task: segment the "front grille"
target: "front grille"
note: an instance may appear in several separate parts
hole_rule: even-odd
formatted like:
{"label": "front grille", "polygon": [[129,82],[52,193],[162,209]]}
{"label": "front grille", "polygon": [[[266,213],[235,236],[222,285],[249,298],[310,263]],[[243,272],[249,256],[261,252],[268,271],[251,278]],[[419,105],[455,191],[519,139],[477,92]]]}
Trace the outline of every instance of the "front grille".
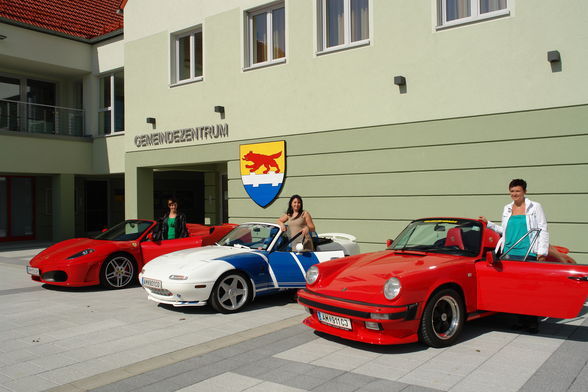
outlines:
{"label": "front grille", "polygon": [[165,289],[151,288],[146,289],[151,293],[156,295],[165,296],[173,296],[173,295],[169,290]]}

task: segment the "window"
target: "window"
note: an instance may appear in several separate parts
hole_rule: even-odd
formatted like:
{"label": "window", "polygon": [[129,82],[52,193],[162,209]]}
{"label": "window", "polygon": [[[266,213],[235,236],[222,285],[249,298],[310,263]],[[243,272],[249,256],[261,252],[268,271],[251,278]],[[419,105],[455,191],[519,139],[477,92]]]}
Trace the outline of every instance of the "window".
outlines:
{"label": "window", "polygon": [[172,62],[172,84],[202,80],[203,76],[203,39],[202,28],[179,34],[172,37],[172,51],[173,55]]}
{"label": "window", "polygon": [[508,0],[437,0],[438,16],[438,26],[440,27],[456,25],[494,17],[498,16],[509,15]]}
{"label": "window", "polygon": [[319,25],[318,29],[319,35],[318,44],[319,52],[324,51],[335,50],[369,43],[369,10],[368,6],[369,0],[318,0],[318,17]]}
{"label": "window", "polygon": [[101,134],[107,135],[116,132],[120,132],[124,131],[124,73],[121,71],[110,75],[100,78],[100,99],[99,122],[99,130]]}
{"label": "window", "polygon": [[253,11],[247,14],[247,46],[246,66],[251,67],[270,64],[284,61],[286,53],[285,31],[285,9],[283,3],[279,3],[269,7]]}

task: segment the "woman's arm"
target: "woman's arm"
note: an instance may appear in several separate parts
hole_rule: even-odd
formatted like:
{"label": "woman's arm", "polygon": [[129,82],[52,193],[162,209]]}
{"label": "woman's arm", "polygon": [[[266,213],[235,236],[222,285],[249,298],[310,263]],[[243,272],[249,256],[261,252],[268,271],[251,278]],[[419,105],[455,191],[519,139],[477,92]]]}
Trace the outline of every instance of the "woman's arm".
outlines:
{"label": "woman's arm", "polygon": [[307,232],[303,234],[307,234],[310,232],[315,232],[316,230],[314,223],[310,214],[308,211],[305,211],[305,216],[304,216],[307,228]]}
{"label": "woman's arm", "polygon": [[288,221],[288,216],[286,213],[279,218],[277,219],[277,223],[278,223],[281,229],[281,231],[286,231],[287,229],[284,223]]}

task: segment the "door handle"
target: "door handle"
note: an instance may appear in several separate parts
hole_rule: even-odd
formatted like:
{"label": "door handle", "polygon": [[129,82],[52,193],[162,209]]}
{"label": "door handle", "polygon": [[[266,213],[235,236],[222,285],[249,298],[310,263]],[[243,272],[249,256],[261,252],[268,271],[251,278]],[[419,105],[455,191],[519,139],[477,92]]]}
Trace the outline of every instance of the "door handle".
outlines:
{"label": "door handle", "polygon": [[568,279],[579,281],[588,281],[588,276],[569,276]]}

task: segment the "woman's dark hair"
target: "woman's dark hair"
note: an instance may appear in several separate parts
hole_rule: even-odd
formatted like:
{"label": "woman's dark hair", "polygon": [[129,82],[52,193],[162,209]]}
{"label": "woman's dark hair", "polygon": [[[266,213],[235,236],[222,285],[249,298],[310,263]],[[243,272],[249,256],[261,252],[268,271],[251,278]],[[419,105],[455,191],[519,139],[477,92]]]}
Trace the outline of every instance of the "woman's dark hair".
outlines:
{"label": "woman's dark hair", "polygon": [[516,186],[521,186],[524,191],[526,192],[527,188],[527,184],[525,180],[521,179],[513,179],[509,184],[509,189]]}
{"label": "woman's dark hair", "polygon": [[[291,197],[288,203],[288,206],[286,214],[294,219],[298,218],[303,212],[303,202],[301,196],[300,196],[296,194],[292,196]],[[292,206],[292,202],[294,199],[298,199],[300,203],[300,209],[296,217],[292,216],[294,212]]]}
{"label": "woman's dark hair", "polygon": [[174,196],[170,196],[165,200],[167,200],[167,204],[168,206],[170,202],[171,202],[175,204],[179,203],[177,202],[177,198]]}

